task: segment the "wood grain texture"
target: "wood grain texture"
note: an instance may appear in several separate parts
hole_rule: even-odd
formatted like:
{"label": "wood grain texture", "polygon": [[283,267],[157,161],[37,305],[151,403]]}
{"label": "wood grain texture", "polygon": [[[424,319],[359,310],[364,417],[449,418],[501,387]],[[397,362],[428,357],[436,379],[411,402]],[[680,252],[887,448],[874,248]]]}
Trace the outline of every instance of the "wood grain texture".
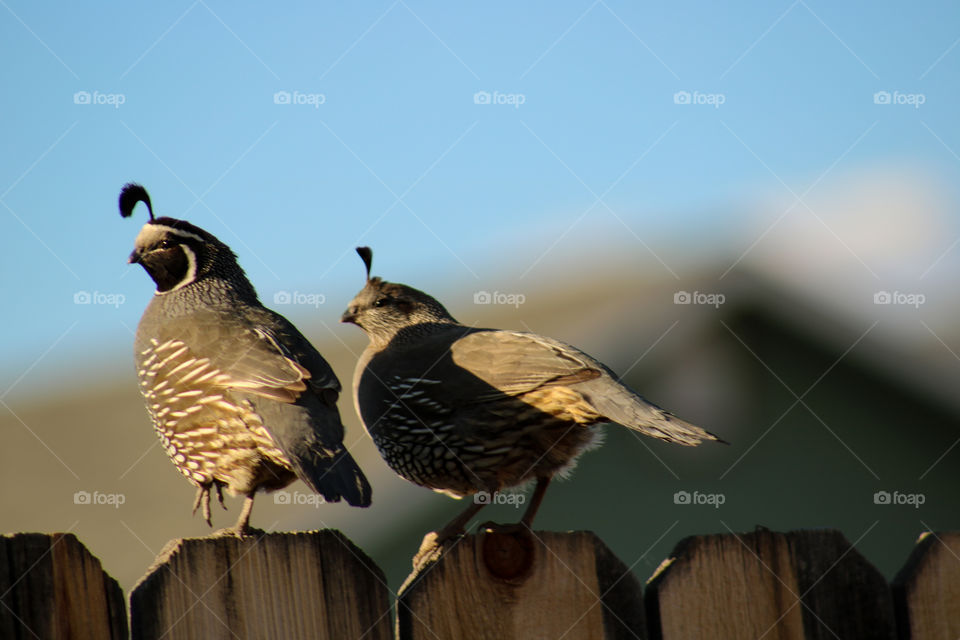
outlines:
{"label": "wood grain texture", "polygon": [[116,581],[104,572],[98,559],[71,533],[20,533],[0,536],[0,638],[7,640],[34,638],[120,640],[127,638],[127,622],[124,596]]}
{"label": "wood grain texture", "polygon": [[896,636],[891,592],[882,575],[867,562],[838,531],[826,530],[777,533],[760,528],[755,533],[695,536],[682,540],[649,581],[645,597],[652,638],[674,640],[763,638],[767,640],[784,640],[853,638],[893,640]]}
{"label": "wood grain texture", "polygon": [[900,637],[915,640],[953,639],[960,638],[960,532],[927,532],[921,536],[903,568],[896,576],[893,585]]}
{"label": "wood grain texture", "polygon": [[286,638],[387,640],[391,635],[389,592],[382,571],[358,548],[338,531],[325,530],[312,532],[262,534],[241,539],[231,536],[175,540],[168,544],[155,563],[131,594],[131,630],[133,639],[173,638],[185,639]]}
{"label": "wood grain texture", "polygon": [[503,638],[642,639],[646,636],[640,583],[625,565],[591,532],[552,533],[543,532],[507,534],[487,532],[463,537],[439,559],[411,575],[401,589],[397,606],[397,625],[399,640],[444,639],[498,640]]}

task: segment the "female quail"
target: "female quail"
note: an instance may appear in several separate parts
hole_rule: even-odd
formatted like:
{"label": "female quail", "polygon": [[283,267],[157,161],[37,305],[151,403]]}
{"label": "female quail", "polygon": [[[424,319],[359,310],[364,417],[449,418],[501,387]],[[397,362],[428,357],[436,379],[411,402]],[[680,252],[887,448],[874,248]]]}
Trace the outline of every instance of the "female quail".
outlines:
{"label": "female quail", "polygon": [[[615,422],[644,434],[686,446],[720,438],[655,406],[621,384],[606,366],[568,344],[530,333],[469,327],[457,322],[437,300],[415,288],[370,277],[372,253],[366,246],[357,249],[367,268],[367,284],[350,303],[341,320],[360,326],[371,340],[358,363],[354,379],[354,398],[359,415],[388,465],[402,477],[416,484],[459,498],[485,491],[484,498],[499,490],[536,480],[536,488],[519,526],[529,529],[551,478],[572,468],[578,456],[594,442],[596,424]],[[462,532],[468,521],[488,502],[478,499],[440,531],[427,536],[417,559],[426,557],[445,540]]]}
{"label": "female quail", "polygon": [[126,184],[119,197],[120,215],[128,218],[139,201],[147,204],[150,219],[139,232],[128,262],[141,264],[156,284],[156,292],[141,318],[135,340],[135,357],[141,390],[160,440],[179,471],[198,487],[193,512],[201,505],[206,522],[210,524],[210,490],[215,488],[222,505],[222,489],[247,497],[233,531],[242,536],[248,529],[255,492],[280,490],[299,478],[330,503],[345,499],[350,505],[364,507],[371,503],[371,486],[342,443],[344,431],[336,405],[341,386],[328,363],[287,319],[264,307],[229,247],[209,233],[185,221],[166,217],[154,218],[148,193],[141,185]]}

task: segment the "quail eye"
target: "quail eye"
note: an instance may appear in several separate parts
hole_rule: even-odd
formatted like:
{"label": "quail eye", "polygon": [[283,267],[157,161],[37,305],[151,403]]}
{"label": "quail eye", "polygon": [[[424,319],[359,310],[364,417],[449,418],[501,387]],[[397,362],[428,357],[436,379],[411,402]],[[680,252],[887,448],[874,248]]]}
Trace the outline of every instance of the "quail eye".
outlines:
{"label": "quail eye", "polygon": [[164,249],[168,249],[174,247],[176,243],[169,238],[164,238],[159,244],[159,248]]}
{"label": "quail eye", "polygon": [[383,307],[389,305],[391,301],[391,299],[387,297],[377,299],[374,303],[374,307]]}

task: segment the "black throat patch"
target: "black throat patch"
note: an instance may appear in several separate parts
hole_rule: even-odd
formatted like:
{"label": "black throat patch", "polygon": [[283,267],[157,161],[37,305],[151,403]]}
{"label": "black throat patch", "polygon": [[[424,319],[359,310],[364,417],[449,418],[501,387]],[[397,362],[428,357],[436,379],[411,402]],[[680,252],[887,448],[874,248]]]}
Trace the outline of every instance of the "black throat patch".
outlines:
{"label": "black throat patch", "polygon": [[195,279],[197,269],[195,252],[186,242],[164,250],[151,253],[143,257],[142,262],[145,269],[157,285],[157,292],[164,293],[187,284]]}

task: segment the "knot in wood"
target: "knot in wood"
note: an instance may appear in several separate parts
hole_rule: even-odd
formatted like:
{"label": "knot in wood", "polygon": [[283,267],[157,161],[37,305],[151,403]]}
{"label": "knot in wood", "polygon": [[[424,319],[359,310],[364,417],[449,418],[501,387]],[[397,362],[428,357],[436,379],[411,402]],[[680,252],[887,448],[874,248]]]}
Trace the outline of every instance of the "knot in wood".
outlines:
{"label": "knot in wood", "polygon": [[535,557],[535,546],[533,538],[529,531],[523,530],[507,531],[488,530],[483,533],[481,545],[481,555],[483,563],[489,573],[496,578],[516,584],[522,583],[532,574]]}

